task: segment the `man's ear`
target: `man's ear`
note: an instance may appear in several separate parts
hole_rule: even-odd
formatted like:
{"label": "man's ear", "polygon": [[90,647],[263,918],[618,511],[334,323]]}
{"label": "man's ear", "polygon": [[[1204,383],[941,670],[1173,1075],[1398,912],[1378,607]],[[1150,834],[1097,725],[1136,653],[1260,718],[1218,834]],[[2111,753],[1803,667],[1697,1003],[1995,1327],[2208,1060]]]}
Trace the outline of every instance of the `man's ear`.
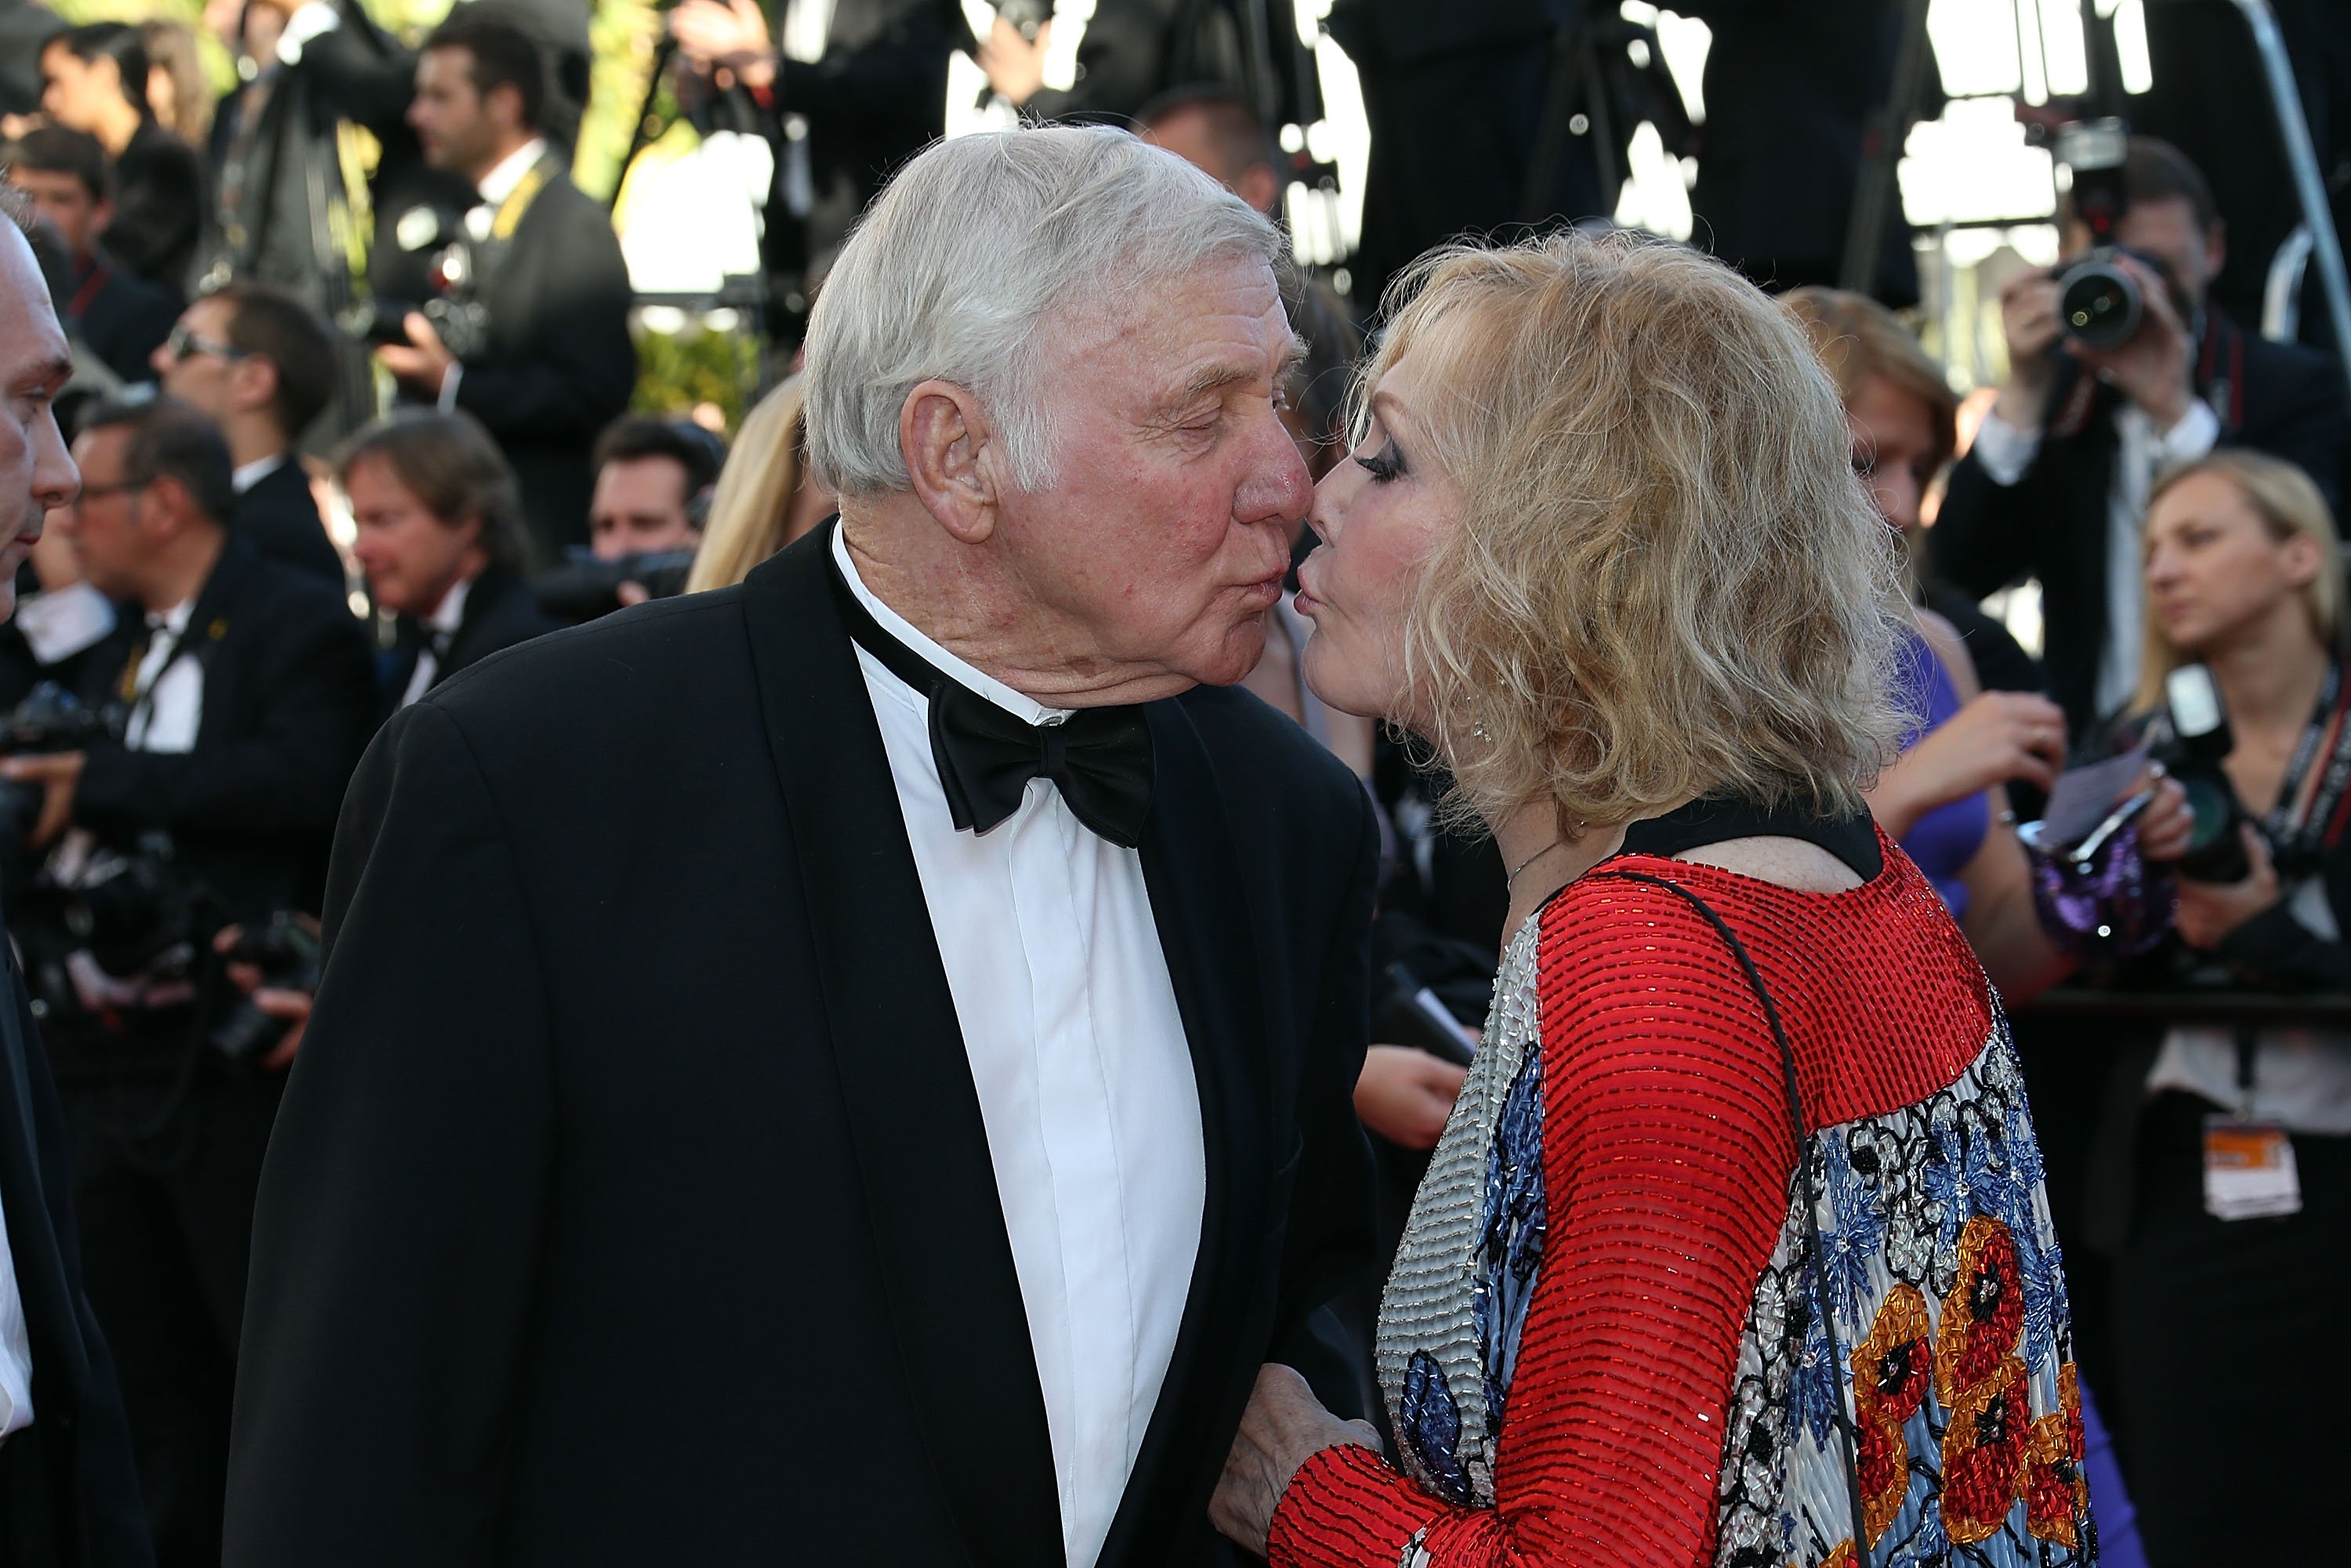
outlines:
{"label": "man's ear", "polygon": [[192,494],[179,477],[167,473],[156,476],[148,485],[138,520],[139,528],[152,539],[160,541],[174,538],[185,530],[196,514]]}
{"label": "man's ear", "polygon": [[2227,252],[2225,223],[2216,218],[2209,227],[2206,236],[2207,265],[2206,273],[2208,279],[2217,277],[2225,267]]}
{"label": "man's ear", "polygon": [[898,434],[913,490],[932,516],[960,542],[976,545],[988,538],[996,525],[998,501],[997,442],[992,425],[970,390],[945,380],[930,380],[912,388],[901,408]]}
{"label": "man's ear", "polygon": [[230,367],[234,397],[238,407],[245,411],[273,409],[278,389],[278,371],[273,361],[262,354],[254,354],[234,363]]}

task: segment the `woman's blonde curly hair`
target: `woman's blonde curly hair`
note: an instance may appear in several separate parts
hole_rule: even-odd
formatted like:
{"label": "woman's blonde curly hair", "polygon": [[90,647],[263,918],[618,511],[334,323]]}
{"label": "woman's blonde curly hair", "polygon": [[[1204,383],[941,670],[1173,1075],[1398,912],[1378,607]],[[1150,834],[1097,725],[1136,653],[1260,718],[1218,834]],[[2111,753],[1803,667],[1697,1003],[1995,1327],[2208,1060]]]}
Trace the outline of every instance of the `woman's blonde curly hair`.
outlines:
{"label": "woman's blonde curly hair", "polygon": [[1357,390],[1356,423],[1384,370],[1413,352],[1426,445],[1465,497],[1465,515],[1432,552],[1407,620],[1405,675],[1458,784],[1450,809],[1490,822],[1530,802],[1549,800],[1565,833],[1649,816],[1691,796],[1725,795],[1829,813],[1855,810],[1897,738],[1892,662],[1903,610],[1899,548],[1851,469],[1843,403],[1797,320],[1729,268],[1681,246],[1630,235],[1559,235],[1503,248],[1447,247],[1416,262],[1389,295],[1393,324]]}

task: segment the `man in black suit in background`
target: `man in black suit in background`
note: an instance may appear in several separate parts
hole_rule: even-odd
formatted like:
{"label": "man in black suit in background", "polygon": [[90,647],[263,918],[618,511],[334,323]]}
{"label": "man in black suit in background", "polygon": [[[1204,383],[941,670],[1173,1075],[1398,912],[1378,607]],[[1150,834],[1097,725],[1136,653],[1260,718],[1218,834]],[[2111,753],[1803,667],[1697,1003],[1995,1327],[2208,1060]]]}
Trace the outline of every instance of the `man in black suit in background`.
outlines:
{"label": "man in black suit in background", "polygon": [[417,60],[415,98],[407,113],[431,163],[465,177],[482,201],[464,217],[474,292],[486,310],[486,337],[460,356],[421,312],[408,317],[409,343],[380,348],[378,357],[412,399],[471,413],[490,432],[513,465],[523,497],[531,565],[543,568],[560,559],[566,547],[585,542],[592,476],[587,455],[598,433],[624,409],[633,390],[637,359],[627,328],[632,289],[608,214],[572,183],[560,156],[539,132],[545,100],[545,65],[527,33],[477,7],[455,15],[428,37]]}
{"label": "man in black suit in background", "polygon": [[190,305],[153,361],[164,392],[191,404],[214,421],[229,444],[235,499],[229,521],[234,531],[251,540],[260,553],[340,588],[346,580],[343,564],[326,534],[306,472],[293,445],[333,398],[340,342],[316,314],[287,292],[259,284],[233,284]]}
{"label": "man in black suit in background", "polygon": [[[2346,425],[2344,373],[2329,355],[2249,334],[2209,301],[2209,287],[2226,257],[2225,238],[2210,191],[2197,168],[2166,142],[2134,137],[2124,171],[2127,202],[2115,241],[2161,265],[2126,258],[2146,296],[2145,321],[2132,340],[2114,350],[2094,350],[2060,334],[2055,280],[2042,271],[2019,274],[2001,290],[2011,372],[1969,452],[1952,470],[1946,499],[1927,540],[1936,576],[1979,598],[2031,575],[2042,583],[2046,669],[2051,691],[2078,735],[2126,702],[2137,685],[2144,625],[2141,532],[2147,495],[2157,472],[2223,445],[2247,445],[2301,465],[2334,505],[2342,481]],[[2068,222],[2068,255],[2088,248],[2087,227]]]}
{"label": "man in black suit in background", "polygon": [[99,250],[98,236],[112,220],[111,172],[102,145],[89,134],[57,125],[35,128],[0,152],[8,183],[26,193],[66,249],[69,272],[60,284],[56,302],[68,333],[124,382],[141,382],[151,377],[150,357],[169,333],[179,307],[175,298],[161,286],[118,268]]}
{"label": "man in black suit in background", "polygon": [[127,700],[123,734],[72,752],[8,758],[0,774],[46,791],[34,842],[55,845],[47,874],[65,889],[100,887],[131,857],[151,865],[152,914],[85,926],[10,912],[47,1009],[43,1030],[75,1134],[72,1185],[89,1296],[117,1358],[160,1564],[217,1563],[233,1365],[245,1287],[253,1196],[287,1064],[263,1050],[232,1060],[217,1033],[238,998],[207,966],[173,956],[183,944],[203,949],[218,925],[317,910],[329,836],[344,787],[374,719],[366,637],[334,588],[265,559],[226,526],[232,497],[228,450],[208,419],[173,399],[89,409],[75,442],[83,493],[58,523],[88,582],[131,609],[85,701]]}
{"label": "man in black suit in background", "polygon": [[[12,950],[0,955],[5,994],[0,997],[0,1561],[16,1568],[141,1568],[151,1563],[129,1437],[110,1351],[84,1294],[78,1238],[69,1207],[68,1135]],[[81,482],[50,411],[50,401],[70,374],[67,343],[21,225],[31,222],[27,203],[0,190],[0,382],[7,395],[0,419],[0,615],[13,609],[16,570],[41,534],[47,514],[72,505]]]}
{"label": "man in black suit in background", "polygon": [[[1314,1327],[1368,1260],[1368,1157],[1349,1099],[1364,1054],[1375,827],[1363,786],[1296,726],[1229,684],[1253,666],[1311,492],[1276,400],[1298,346],[1282,317],[1274,228],[1200,172],[1117,131],[1049,128],[958,138],[910,162],[842,252],[810,323],[810,459],[845,512],[731,588],[631,609],[492,658],[394,716],[353,784],[330,884],[326,974],[263,1185],[226,1552],[235,1567],[815,1563],[1120,1565],[1217,1562],[1204,1508],[1259,1364],[1293,1356],[1343,1401],[1353,1374]],[[967,301],[917,317],[899,298]]]}

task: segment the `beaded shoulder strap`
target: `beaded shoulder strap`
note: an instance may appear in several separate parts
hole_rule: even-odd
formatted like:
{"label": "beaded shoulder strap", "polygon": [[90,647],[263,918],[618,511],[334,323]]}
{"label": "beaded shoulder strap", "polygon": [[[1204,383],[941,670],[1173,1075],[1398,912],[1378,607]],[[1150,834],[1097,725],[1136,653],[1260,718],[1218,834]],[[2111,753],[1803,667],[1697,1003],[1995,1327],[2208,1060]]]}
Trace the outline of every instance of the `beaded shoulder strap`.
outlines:
{"label": "beaded shoulder strap", "polygon": [[1797,1144],[1797,1174],[1811,1267],[1807,1270],[1813,1312],[1822,1324],[1827,1345],[1834,1392],[1831,1406],[1845,1466],[1856,1568],[1870,1568],[1869,1542],[1858,1475],[1856,1430],[1843,1394],[1844,1360],[1828,1296],[1823,1248],[1818,1222],[1819,1195],[1812,1164],[1811,1136],[1803,1113],[1794,1054],[1778,1009],[1745,945],[1709,904],[1687,888],[1664,877],[1631,871],[1596,871],[1589,875],[1644,883],[1668,892],[1687,903],[1720,936],[1733,955],[1760,1003],[1780,1053],[1786,1100]]}

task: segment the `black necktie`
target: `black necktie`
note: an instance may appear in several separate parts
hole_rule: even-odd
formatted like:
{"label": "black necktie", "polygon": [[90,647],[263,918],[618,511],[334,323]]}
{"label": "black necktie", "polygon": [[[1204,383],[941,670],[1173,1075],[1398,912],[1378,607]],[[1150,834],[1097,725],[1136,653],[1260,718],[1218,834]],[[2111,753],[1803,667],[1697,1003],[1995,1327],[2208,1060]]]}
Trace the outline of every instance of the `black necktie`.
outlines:
{"label": "black necktie", "polygon": [[1132,849],[1139,844],[1150,805],[1154,767],[1148,725],[1139,706],[1081,708],[1059,724],[1031,725],[952,679],[884,631],[856,598],[832,562],[836,597],[852,638],[901,681],[928,696],[928,727],[933,755],[956,829],[987,832],[1018,810],[1031,778],[1050,779],[1079,822],[1111,842]]}

